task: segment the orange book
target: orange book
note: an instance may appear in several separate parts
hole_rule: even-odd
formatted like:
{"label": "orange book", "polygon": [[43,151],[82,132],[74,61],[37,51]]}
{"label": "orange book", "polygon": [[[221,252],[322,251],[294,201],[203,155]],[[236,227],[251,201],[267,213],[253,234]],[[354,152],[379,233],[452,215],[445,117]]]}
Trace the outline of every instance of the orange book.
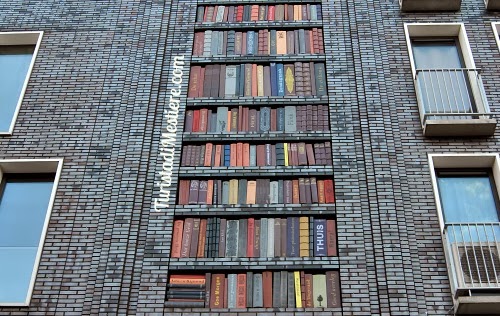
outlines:
{"label": "orange book", "polygon": [[336,220],[331,219],[327,219],[327,255],[330,256],[337,256],[337,237],[336,228]]}
{"label": "orange book", "polygon": [[172,244],[171,257],[174,258],[180,258],[181,254],[182,239],[183,231],[183,227],[184,221],[182,220],[175,220],[174,223],[173,235],[172,240]]}
{"label": "orange book", "polygon": [[199,84],[201,72],[201,66],[193,66],[192,68],[191,66],[190,77],[188,93],[188,97],[199,97]]}
{"label": "orange book", "polygon": [[237,166],[237,144],[234,143],[230,145],[230,166],[232,167]]}
{"label": "orange book", "polygon": [[248,143],[243,143],[243,151],[242,166],[249,166],[250,150],[250,144]]}
{"label": "orange book", "polygon": [[318,196],[318,203],[322,204],[326,203],[325,194],[325,189],[324,180],[317,180]]}
{"label": "orange book", "polygon": [[325,184],[324,183],[325,188],[324,190],[325,198],[325,202],[328,203],[335,203],[334,191],[334,187],[333,180],[324,180]]}
{"label": "orange book", "polygon": [[208,180],[207,197],[206,203],[207,205],[211,205],[213,204],[213,200],[214,180]]}
{"label": "orange book", "polygon": [[302,14],[301,5],[294,5],[294,21],[298,21],[302,20]]}
{"label": "orange book", "polygon": [[[200,224],[200,230],[198,243],[197,258],[201,258],[205,257],[204,252],[206,240],[207,226],[207,219],[201,219]],[[208,181],[212,181],[214,180],[210,180]]]}
{"label": "orange book", "polygon": [[220,167],[221,163],[222,147],[222,145],[216,145],[215,148],[215,156],[214,167]]}
{"label": "orange book", "polygon": [[236,166],[243,166],[243,143],[237,143],[236,145],[237,149],[236,154],[237,152],[236,161]]}
{"label": "orange book", "polygon": [[258,21],[259,19],[259,5],[252,5],[251,10],[251,21]]}
{"label": "orange book", "polygon": [[212,164],[211,159],[212,155],[213,145],[212,143],[207,143],[205,146],[205,153],[204,162],[204,166],[211,166]]}
{"label": "orange book", "polygon": [[276,35],[277,54],[287,54],[287,46],[286,35],[286,31],[278,31],[277,30]]}
{"label": "orange book", "polygon": [[246,308],[247,286],[246,274],[244,273],[240,273],[242,274],[237,274],[237,285],[236,308]]}
{"label": "orange book", "polygon": [[309,32],[310,52],[312,54],[317,54],[320,52],[315,51],[314,46],[314,38],[313,31],[307,31]]}
{"label": "orange book", "polygon": [[170,276],[170,280],[169,284],[191,284],[204,285],[205,283],[205,275],[182,275],[176,274]]}
{"label": "orange book", "polygon": [[227,127],[226,131],[229,132],[231,131],[231,111],[228,111],[227,118]]}
{"label": "orange book", "polygon": [[207,132],[208,122],[208,109],[201,109],[200,111],[199,128],[198,132],[202,132],[206,133]]}
{"label": "orange book", "polygon": [[222,308],[226,305],[224,303],[225,283],[225,278],[224,274],[213,274],[211,279],[210,292],[210,308]]}
{"label": "orange book", "polygon": [[299,180],[292,180],[292,203],[294,204],[298,204],[300,203],[299,186]]}
{"label": "orange book", "polygon": [[313,300],[314,302],[313,295],[313,285],[312,274],[305,274],[305,279],[304,277],[305,283],[305,308],[313,307]]}
{"label": "orange book", "polygon": [[257,187],[256,181],[249,181],[248,180],[247,185],[246,204],[255,204],[256,202],[256,185]]}
{"label": "orange book", "polygon": [[252,64],[251,80],[251,96],[258,96],[258,88],[257,69],[257,64]]}

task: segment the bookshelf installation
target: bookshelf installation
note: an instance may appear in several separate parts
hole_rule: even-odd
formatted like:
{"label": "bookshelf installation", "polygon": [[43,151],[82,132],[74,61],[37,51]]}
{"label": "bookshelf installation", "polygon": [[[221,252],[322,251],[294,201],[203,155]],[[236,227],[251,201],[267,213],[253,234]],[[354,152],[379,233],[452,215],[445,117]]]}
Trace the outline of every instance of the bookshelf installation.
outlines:
{"label": "bookshelf installation", "polygon": [[200,1],[197,7],[178,185],[165,305],[167,309],[227,311],[231,309],[301,311],[316,310],[341,311],[341,290],[338,267],[338,253],[332,154],[321,8],[321,1],[214,1]]}

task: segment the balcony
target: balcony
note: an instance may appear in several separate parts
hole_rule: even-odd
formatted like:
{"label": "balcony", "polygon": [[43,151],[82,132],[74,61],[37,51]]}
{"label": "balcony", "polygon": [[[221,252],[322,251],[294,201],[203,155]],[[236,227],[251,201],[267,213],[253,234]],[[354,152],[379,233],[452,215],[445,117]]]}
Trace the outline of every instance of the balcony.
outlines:
{"label": "balcony", "polygon": [[500,10],[500,0],[485,0],[486,9],[489,10],[496,11]]}
{"label": "balcony", "polygon": [[460,10],[461,0],[399,0],[401,9],[401,11],[406,12],[416,12],[437,11],[456,11]]}
{"label": "balcony", "polygon": [[455,314],[471,314],[476,315],[497,313],[500,309],[500,223],[452,223],[445,225],[444,236],[448,266],[454,298]]}
{"label": "balcony", "polygon": [[461,68],[457,69],[416,69],[415,83],[422,125],[425,136],[490,136],[494,134],[496,126],[496,120],[492,118],[478,69]]}

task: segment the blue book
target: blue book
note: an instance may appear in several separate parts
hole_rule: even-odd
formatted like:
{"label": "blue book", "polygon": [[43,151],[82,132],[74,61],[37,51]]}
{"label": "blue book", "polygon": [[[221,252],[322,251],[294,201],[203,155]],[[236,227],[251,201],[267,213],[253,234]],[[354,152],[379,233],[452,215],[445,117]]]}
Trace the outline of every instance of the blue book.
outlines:
{"label": "blue book", "polygon": [[278,95],[277,74],[277,70],[276,63],[270,63],[270,72],[271,90],[271,96],[276,96]]}
{"label": "blue book", "polygon": [[224,145],[224,166],[230,166],[230,145]]}
{"label": "blue book", "polygon": [[327,224],[326,219],[314,219],[313,223],[313,238],[314,256],[327,256],[327,245],[326,241],[327,229]]}
{"label": "blue book", "polygon": [[321,21],[322,20],[322,16],[321,5],[318,5],[316,6],[317,10],[317,20]]}
{"label": "blue book", "polygon": [[278,64],[276,65],[277,69],[277,77],[276,79],[278,88],[277,95],[279,96],[283,96],[285,95],[285,91],[284,72],[284,68],[283,64]]}
{"label": "blue book", "polygon": [[271,30],[270,33],[270,55],[277,54],[277,45],[276,30]]}
{"label": "blue book", "polygon": [[254,54],[255,48],[255,43],[254,38],[255,40],[254,33],[256,32],[252,31],[248,31],[247,34],[247,54]]}
{"label": "blue book", "polygon": [[284,131],[285,129],[285,109],[283,108],[278,108],[277,111],[277,130],[280,131]]}

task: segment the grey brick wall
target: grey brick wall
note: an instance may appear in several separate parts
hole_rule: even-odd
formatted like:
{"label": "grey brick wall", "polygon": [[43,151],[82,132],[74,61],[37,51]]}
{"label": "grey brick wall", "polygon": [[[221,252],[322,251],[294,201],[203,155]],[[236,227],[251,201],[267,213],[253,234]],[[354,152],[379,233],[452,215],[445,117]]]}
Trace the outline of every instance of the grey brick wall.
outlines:
{"label": "grey brick wall", "polygon": [[[187,269],[182,262],[170,262],[169,258],[174,206],[160,214],[152,211],[152,200],[159,193],[155,183],[162,161],[158,153],[161,130],[165,125],[163,111],[168,105],[173,56],[184,54],[190,57],[197,1],[180,0],[164,1],[140,0],[104,1],[29,1],[13,0],[0,3],[0,31],[45,31],[42,43],[14,131],[13,136],[0,136],[0,159],[64,157],[64,165],[30,306],[21,308],[0,307],[0,315],[111,314],[208,315],[204,309],[165,309],[163,305],[169,269]],[[500,21],[500,13],[485,12],[483,0],[463,0],[461,11],[449,13],[400,13],[398,0],[355,0],[345,1],[323,0],[323,11],[335,182],[340,256],[329,260],[307,262],[297,261],[271,262],[258,268],[302,267],[340,270],[343,310],[335,310],[334,315],[446,315],[453,306],[427,161],[427,153],[468,152],[499,152],[498,133],[489,138],[427,138],[422,135],[403,27],[404,22],[461,22],[465,24],[476,66],[480,69],[492,112],[499,111],[500,57],[490,23]],[[333,312],[284,310],[239,312],[243,315],[329,315]],[[184,93],[178,128],[183,126],[188,77],[187,70],[182,87]],[[218,269],[221,264],[207,261],[204,269]],[[182,137],[179,132],[176,161],[178,167]],[[223,309],[209,315],[238,313]],[[195,268],[201,263],[192,262],[188,269]]]}

